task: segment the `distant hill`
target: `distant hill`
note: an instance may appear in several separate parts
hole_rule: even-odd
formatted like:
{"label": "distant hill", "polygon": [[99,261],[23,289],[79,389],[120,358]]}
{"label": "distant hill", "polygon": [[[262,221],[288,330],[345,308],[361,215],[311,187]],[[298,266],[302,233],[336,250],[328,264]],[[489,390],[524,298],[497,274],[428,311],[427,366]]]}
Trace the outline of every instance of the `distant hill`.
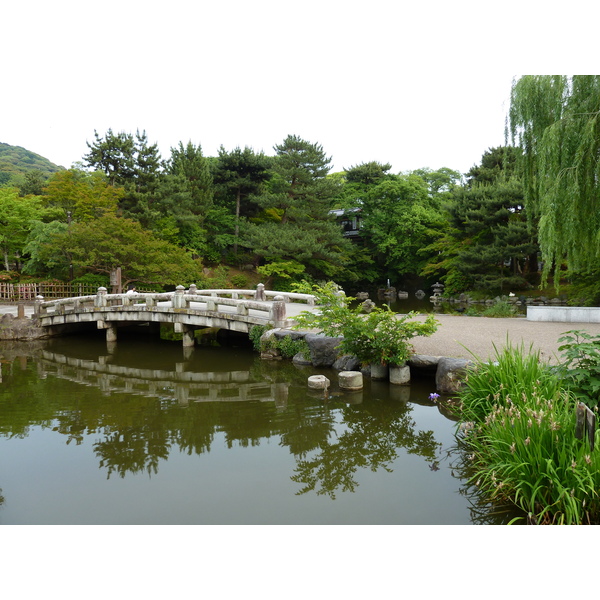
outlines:
{"label": "distant hill", "polygon": [[24,148],[17,146],[13,146],[0,142],[0,185],[8,183],[19,178],[26,173],[30,171],[40,171],[46,177],[64,168],[53,163],[41,156]]}

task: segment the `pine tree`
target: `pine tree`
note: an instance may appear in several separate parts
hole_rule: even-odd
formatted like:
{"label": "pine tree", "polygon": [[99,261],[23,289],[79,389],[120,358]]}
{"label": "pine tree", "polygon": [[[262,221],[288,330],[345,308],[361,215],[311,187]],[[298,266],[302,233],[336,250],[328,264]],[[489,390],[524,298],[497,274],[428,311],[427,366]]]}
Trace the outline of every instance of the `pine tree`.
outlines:
{"label": "pine tree", "polygon": [[451,202],[446,205],[449,220],[448,229],[429,249],[439,252],[424,269],[424,275],[441,274],[448,292],[452,294],[476,289],[491,292],[525,289],[537,275],[537,250],[535,229],[528,225],[524,206],[522,181],[515,172],[519,152],[513,147],[491,148],[483,154],[480,165],[474,166],[467,174],[466,184],[453,190]]}
{"label": "pine tree", "polygon": [[235,234],[234,253],[237,254],[237,248],[241,217],[252,215],[252,206],[255,214],[258,206],[250,200],[253,195],[259,194],[263,185],[270,177],[269,168],[272,162],[261,153],[255,153],[251,148],[245,147],[243,151],[238,147],[228,153],[222,145],[219,150],[219,155],[214,168],[214,181],[223,203],[226,207],[233,201],[235,208]]}
{"label": "pine tree", "polygon": [[150,227],[155,214],[153,205],[155,192],[159,184],[159,178],[162,172],[162,162],[157,144],[149,144],[146,132],[136,132],[135,136],[129,133],[121,132],[115,135],[110,128],[103,139],[94,130],[95,142],[86,144],[90,150],[83,158],[84,164],[89,167],[104,172],[107,176],[111,185],[123,187],[125,192],[120,202],[120,207],[125,215],[140,221],[146,227]]}
{"label": "pine tree", "polygon": [[276,154],[273,160],[272,177],[264,192],[252,198],[264,210],[258,222],[248,224],[241,244],[251,249],[262,261],[294,261],[305,266],[309,275],[317,277],[331,277],[346,263],[349,246],[330,211],[335,197],[339,190],[339,185],[336,180],[328,177],[331,159],[327,157],[319,144],[312,144],[296,136],[288,136],[282,144],[275,146]]}

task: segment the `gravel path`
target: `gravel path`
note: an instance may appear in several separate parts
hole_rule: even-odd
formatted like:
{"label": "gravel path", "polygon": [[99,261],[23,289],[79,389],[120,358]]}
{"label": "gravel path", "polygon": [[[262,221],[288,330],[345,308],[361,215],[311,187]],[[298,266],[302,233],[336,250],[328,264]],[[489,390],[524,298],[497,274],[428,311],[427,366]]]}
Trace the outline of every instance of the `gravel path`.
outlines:
{"label": "gravel path", "polygon": [[435,315],[440,324],[437,331],[430,338],[418,337],[413,339],[414,353],[429,355],[463,358],[473,358],[473,353],[476,357],[486,360],[493,359],[495,355],[494,344],[499,350],[509,343],[514,347],[522,344],[526,352],[532,347],[534,351],[540,350],[540,359],[556,365],[560,360],[558,339],[565,332],[575,330],[583,330],[593,335],[600,335],[600,323],[570,323],[529,321],[524,318],[492,318],[446,315]]}

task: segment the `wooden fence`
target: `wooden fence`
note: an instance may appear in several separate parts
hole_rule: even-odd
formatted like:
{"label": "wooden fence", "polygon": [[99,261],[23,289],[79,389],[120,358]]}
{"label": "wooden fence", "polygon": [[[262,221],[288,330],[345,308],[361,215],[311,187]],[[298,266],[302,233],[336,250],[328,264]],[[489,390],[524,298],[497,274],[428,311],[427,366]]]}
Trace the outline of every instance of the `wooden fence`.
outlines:
{"label": "wooden fence", "polygon": [[82,284],[58,283],[0,283],[0,301],[5,302],[33,301],[39,294],[46,299],[56,299],[97,294],[98,285]]}

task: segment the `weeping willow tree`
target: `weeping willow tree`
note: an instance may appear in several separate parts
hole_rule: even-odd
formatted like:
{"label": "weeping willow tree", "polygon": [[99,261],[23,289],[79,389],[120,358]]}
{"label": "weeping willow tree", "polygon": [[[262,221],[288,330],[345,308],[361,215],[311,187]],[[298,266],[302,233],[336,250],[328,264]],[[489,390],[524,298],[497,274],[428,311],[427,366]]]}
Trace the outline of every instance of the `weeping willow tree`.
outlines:
{"label": "weeping willow tree", "polygon": [[574,76],[524,76],[513,82],[509,115],[510,131],[513,143],[517,143],[523,150],[523,175],[526,207],[531,218],[539,219],[538,230],[539,243],[544,263],[543,279],[547,280],[549,274],[553,272],[558,287],[560,269],[565,264],[570,272],[584,275],[594,269],[597,274],[600,261],[600,76],[594,75]]}

